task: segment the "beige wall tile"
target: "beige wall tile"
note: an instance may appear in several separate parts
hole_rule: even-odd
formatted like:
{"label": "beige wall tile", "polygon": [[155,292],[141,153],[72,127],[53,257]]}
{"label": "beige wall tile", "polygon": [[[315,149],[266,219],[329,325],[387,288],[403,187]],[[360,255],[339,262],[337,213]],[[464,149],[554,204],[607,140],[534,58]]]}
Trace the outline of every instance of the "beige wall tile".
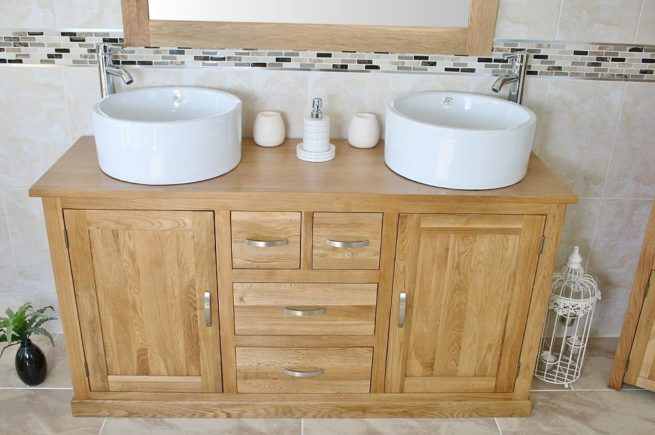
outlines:
{"label": "beige wall tile", "polygon": [[597,304],[591,328],[590,335],[594,337],[616,337],[620,335],[621,330],[627,309],[630,293],[628,289],[623,289],[600,287],[602,298]]}
{"label": "beige wall tile", "polygon": [[601,199],[591,199],[581,198],[577,204],[567,206],[566,218],[564,228],[561,237],[559,251],[556,267],[558,270],[565,264],[574,246],[579,246],[581,254],[584,260],[583,266],[587,268],[591,254],[591,248],[594,232],[600,211],[601,203]]}
{"label": "beige wall tile", "polygon": [[557,39],[571,41],[606,42],[612,42],[616,43],[633,41],[635,33],[642,0],[562,0],[562,9],[558,28]]}
{"label": "beige wall tile", "polygon": [[412,419],[405,418],[391,419],[383,419],[374,418],[370,419],[303,419],[303,435],[331,435],[335,434],[344,435],[435,435],[439,434],[456,435],[494,435],[499,434],[494,419],[434,419],[430,418]]}
{"label": "beige wall tile", "polygon": [[353,115],[359,112],[368,112],[376,114],[381,130],[381,137],[384,137],[384,121],[389,92],[389,74],[336,73],[332,72],[314,72],[309,75],[309,83],[306,102],[303,111],[303,116],[309,115],[311,108],[311,102],[314,97],[322,98],[325,112],[330,117],[331,123],[331,138],[346,138],[349,123]]}
{"label": "beige wall tile", "polygon": [[499,6],[495,37],[497,39],[533,39],[550,40],[555,39],[557,27],[557,21],[560,8],[561,0],[501,0]]}
{"label": "beige wall tile", "polygon": [[21,291],[34,292],[41,292],[54,295],[55,290],[44,222],[40,199],[36,198],[28,198],[26,189],[6,189],[5,194],[9,232],[13,249],[13,260],[16,268],[17,280],[17,289]]}
{"label": "beige wall tile", "polygon": [[627,83],[623,106],[619,119],[619,123],[604,195],[608,197],[625,198],[655,198],[655,148],[654,144],[655,132],[655,122],[653,122],[653,105],[655,101],[655,86],[651,83]]}
{"label": "beige wall tile", "polygon": [[552,80],[549,87],[547,105],[542,117],[543,128],[540,135],[541,144],[538,149],[539,156],[569,184],[576,194],[582,197],[601,197],[608,165],[624,84],[619,82],[603,82],[583,80]]}
{"label": "beige wall tile", "polygon": [[56,24],[58,28],[85,28],[108,29],[122,29],[121,5],[121,0],[68,0],[64,1],[55,1],[55,14]]}
{"label": "beige wall tile", "polygon": [[0,28],[14,28],[51,29],[56,27],[54,11],[54,0],[24,0],[18,1],[4,0],[0,2]]}
{"label": "beige wall tile", "polygon": [[646,44],[655,44],[655,0],[643,0],[643,5],[635,39],[635,43]]}
{"label": "beige wall tile", "polygon": [[64,78],[66,99],[71,123],[70,128],[71,140],[74,141],[82,135],[93,135],[92,110],[93,105],[100,100],[100,89],[98,74],[96,68],[65,68],[63,72]]}
{"label": "beige wall tile", "polygon": [[0,100],[12,103],[0,105],[0,187],[27,187],[36,181],[70,146],[69,121],[63,82],[63,68],[0,68]]}
{"label": "beige wall tile", "polygon": [[[0,281],[0,293],[15,291],[16,281],[16,275],[9,233],[5,204],[5,195],[3,190],[0,190],[0,277],[3,277]],[[0,313],[5,312],[0,305]]]}
{"label": "beige wall tile", "polygon": [[401,74],[394,74],[390,76],[389,84],[390,88],[389,93],[389,101],[390,101],[402,96],[424,91],[446,91],[467,92],[469,87],[469,77],[462,75],[423,75]]}
{"label": "beige wall tile", "polygon": [[[598,282],[601,291],[611,292],[616,290],[627,291],[631,288],[640,254],[651,206],[651,201],[641,200],[622,200],[604,199],[601,207],[589,264],[589,271]],[[609,293],[603,295],[608,297]]]}
{"label": "beige wall tile", "polygon": [[537,122],[533,147],[533,151],[537,153],[543,141],[543,132],[545,127],[544,116],[547,102],[549,85],[551,80],[546,78],[531,77],[527,77],[524,86],[523,105],[531,109],[537,117]]}

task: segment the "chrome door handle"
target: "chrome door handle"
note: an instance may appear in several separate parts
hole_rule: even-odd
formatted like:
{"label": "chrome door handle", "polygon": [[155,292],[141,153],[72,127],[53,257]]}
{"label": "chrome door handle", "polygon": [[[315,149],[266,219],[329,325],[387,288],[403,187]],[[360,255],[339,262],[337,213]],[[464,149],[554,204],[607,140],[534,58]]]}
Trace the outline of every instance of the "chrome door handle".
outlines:
{"label": "chrome door handle", "polygon": [[209,292],[204,292],[204,316],[205,324],[207,327],[211,327],[212,323],[211,312],[211,293]]}
{"label": "chrome door handle", "polygon": [[325,242],[326,245],[336,248],[347,249],[354,249],[361,248],[369,246],[369,240],[351,241],[353,242],[334,240],[326,239]]}
{"label": "chrome door handle", "polygon": [[251,239],[245,239],[244,242],[248,246],[265,248],[268,247],[279,247],[288,245],[289,243],[288,239],[272,240],[268,241]]}
{"label": "chrome door handle", "polygon": [[300,378],[308,378],[320,376],[324,374],[324,369],[319,369],[311,371],[302,371],[285,368],[284,370],[284,374],[291,377]]}
{"label": "chrome door handle", "polygon": [[291,307],[284,307],[284,313],[288,315],[301,316],[313,316],[326,314],[327,309],[323,307],[315,309],[306,309],[306,310],[290,308]]}
{"label": "chrome door handle", "polygon": [[406,308],[407,300],[407,296],[406,292],[401,292],[400,295],[399,314],[398,323],[398,327],[403,327],[405,323]]}

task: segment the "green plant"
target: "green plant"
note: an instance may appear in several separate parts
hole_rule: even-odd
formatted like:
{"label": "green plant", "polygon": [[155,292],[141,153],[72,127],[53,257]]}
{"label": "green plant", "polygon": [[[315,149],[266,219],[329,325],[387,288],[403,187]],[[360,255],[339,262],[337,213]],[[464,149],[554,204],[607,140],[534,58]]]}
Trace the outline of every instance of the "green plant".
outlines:
{"label": "green plant", "polygon": [[7,343],[0,352],[0,358],[7,348],[26,340],[32,335],[42,335],[48,337],[54,347],[54,341],[52,336],[47,330],[43,328],[43,324],[51,320],[55,320],[57,317],[48,316],[45,312],[49,309],[54,312],[53,306],[48,306],[35,310],[30,302],[23,305],[15,312],[8,308],[5,312],[7,317],[0,316],[0,343]]}

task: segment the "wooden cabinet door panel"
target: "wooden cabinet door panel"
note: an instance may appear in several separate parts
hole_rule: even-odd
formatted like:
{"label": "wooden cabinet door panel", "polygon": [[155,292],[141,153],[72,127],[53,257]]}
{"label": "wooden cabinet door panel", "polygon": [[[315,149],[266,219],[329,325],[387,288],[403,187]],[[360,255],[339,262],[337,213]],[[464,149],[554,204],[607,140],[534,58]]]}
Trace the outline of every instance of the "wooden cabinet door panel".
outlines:
{"label": "wooden cabinet door panel", "polygon": [[[545,220],[543,216],[495,215],[401,215],[394,282],[394,297],[391,323],[387,386],[388,392],[512,392],[536,269],[539,248]],[[398,326],[401,292],[407,295],[406,321],[403,327]]]}
{"label": "wooden cabinet door panel", "polygon": [[651,271],[646,298],[644,300],[630,357],[628,368],[624,381],[630,384],[653,391],[655,391],[655,270]]}
{"label": "wooden cabinet door panel", "polygon": [[[216,300],[217,287],[213,212],[65,210],[64,216],[70,243],[70,257],[86,358],[89,370],[89,383],[92,391],[194,391],[221,392],[220,354]],[[204,314],[205,291],[209,293],[213,305],[210,310],[211,324],[207,326]]]}

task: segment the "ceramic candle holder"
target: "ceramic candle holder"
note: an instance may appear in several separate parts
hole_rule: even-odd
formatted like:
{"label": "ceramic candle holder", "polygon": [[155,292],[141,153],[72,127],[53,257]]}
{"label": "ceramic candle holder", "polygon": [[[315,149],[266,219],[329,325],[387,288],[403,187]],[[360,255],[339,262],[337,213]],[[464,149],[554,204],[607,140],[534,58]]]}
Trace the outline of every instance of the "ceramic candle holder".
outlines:
{"label": "ceramic candle holder", "polygon": [[265,111],[257,113],[253,129],[253,138],[256,144],[265,147],[272,147],[277,146],[283,143],[285,138],[285,126],[281,115],[279,112],[271,111]]}
{"label": "ceramic candle holder", "polygon": [[362,148],[372,148],[379,142],[380,134],[378,122],[376,116],[371,113],[356,113],[353,117],[349,125],[348,132],[348,141],[353,147]]}

